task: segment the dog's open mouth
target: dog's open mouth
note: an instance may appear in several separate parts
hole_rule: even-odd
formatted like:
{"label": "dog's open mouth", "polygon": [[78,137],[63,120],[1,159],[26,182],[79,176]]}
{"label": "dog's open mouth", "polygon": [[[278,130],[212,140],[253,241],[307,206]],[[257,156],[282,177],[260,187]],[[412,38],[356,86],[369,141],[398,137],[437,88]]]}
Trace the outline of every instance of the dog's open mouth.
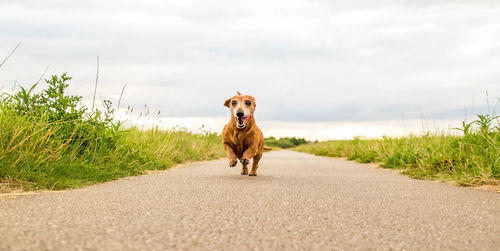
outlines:
{"label": "dog's open mouth", "polygon": [[247,116],[245,116],[240,118],[236,118],[236,124],[238,129],[241,129],[245,128],[246,124],[247,123],[251,116],[249,115]]}

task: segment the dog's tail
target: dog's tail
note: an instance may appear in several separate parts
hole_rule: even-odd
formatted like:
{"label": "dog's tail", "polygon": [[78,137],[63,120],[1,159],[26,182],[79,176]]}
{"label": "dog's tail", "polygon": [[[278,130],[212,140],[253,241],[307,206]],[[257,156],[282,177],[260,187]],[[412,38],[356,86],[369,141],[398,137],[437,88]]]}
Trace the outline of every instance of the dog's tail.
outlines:
{"label": "dog's tail", "polygon": [[267,151],[269,151],[274,150],[272,148],[268,147],[264,147],[263,149]]}

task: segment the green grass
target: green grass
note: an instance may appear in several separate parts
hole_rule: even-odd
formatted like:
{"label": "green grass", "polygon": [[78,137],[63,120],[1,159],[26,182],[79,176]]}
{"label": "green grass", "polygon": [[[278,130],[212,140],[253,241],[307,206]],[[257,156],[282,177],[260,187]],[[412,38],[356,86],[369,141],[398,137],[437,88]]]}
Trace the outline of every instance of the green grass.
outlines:
{"label": "green grass", "polygon": [[81,97],[67,95],[65,91],[71,78],[64,75],[54,76],[46,81],[48,88],[34,94],[35,86],[29,89],[20,88],[15,94],[2,93],[0,97],[0,183],[21,188],[25,190],[42,189],[60,189],[73,188],[115,179],[126,176],[142,174],[149,170],[166,169],[176,164],[185,162],[221,158],[224,154],[220,136],[211,133],[195,134],[182,130],[164,131],[153,129],[147,131],[135,129],[121,129],[121,123],[112,119],[114,110],[110,101],[103,101],[103,109],[91,111],[80,103]]}
{"label": "green grass", "polygon": [[454,182],[461,185],[500,184],[500,124],[498,116],[490,115],[479,115],[477,120],[469,123],[463,122],[460,135],[435,134],[431,133],[421,136],[410,136],[398,138],[384,137],[380,139],[366,139],[356,138],[352,140],[340,140],[323,142],[298,146],[294,150],[322,156],[337,157],[342,157],[362,163],[376,162],[385,168],[402,169],[404,174],[420,179],[435,179]]}

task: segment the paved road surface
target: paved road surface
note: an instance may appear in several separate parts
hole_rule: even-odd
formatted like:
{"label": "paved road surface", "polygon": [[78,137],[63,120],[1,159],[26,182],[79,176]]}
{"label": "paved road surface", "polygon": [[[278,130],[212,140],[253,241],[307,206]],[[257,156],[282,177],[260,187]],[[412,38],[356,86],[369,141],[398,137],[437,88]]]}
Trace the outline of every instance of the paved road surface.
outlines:
{"label": "paved road surface", "polygon": [[265,153],[258,177],[241,176],[239,168],[228,168],[225,160],[191,164],[185,168],[121,180],[75,190],[0,199],[0,250],[17,250],[21,249],[40,250],[97,249],[106,250],[225,249],[229,250],[244,249],[419,249],[500,250],[500,194],[482,190],[454,186],[431,181],[413,180],[389,170],[379,169],[342,160],[315,156],[287,151]]}

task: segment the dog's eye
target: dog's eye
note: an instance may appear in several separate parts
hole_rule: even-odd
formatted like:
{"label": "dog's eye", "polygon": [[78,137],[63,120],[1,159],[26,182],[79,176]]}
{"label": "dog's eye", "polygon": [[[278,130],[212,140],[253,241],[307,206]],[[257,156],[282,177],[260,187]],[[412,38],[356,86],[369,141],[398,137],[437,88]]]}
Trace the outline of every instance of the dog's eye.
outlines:
{"label": "dog's eye", "polygon": [[233,106],[237,104],[237,103],[234,99],[231,103]]}
{"label": "dog's eye", "polygon": [[248,100],[244,103],[248,106],[250,106],[252,104],[251,101]]}

